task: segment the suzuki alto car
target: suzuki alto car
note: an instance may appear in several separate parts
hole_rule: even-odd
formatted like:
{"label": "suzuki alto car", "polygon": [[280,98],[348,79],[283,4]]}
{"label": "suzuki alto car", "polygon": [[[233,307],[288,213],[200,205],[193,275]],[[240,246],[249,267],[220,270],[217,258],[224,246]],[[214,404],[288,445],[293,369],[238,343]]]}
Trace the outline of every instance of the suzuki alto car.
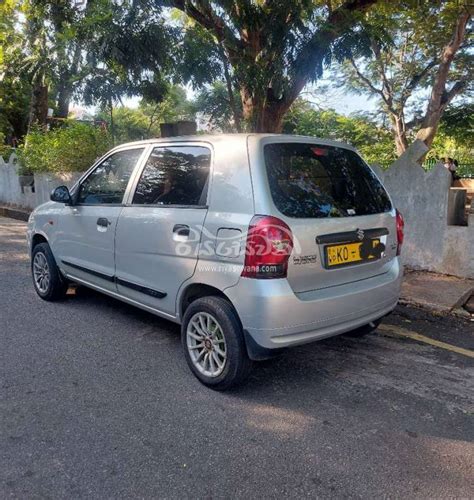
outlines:
{"label": "suzuki alto car", "polygon": [[63,185],[52,192],[51,201],[33,211],[27,228],[34,288],[42,300],[62,299],[70,283],[81,284],[180,324],[184,355],[191,370],[201,382],[215,389],[226,389],[244,380],[254,361],[269,358],[286,348],[348,332],[363,334],[376,328],[381,319],[394,309],[399,297],[402,275],[400,251],[403,240],[403,221],[378,178],[352,147],[331,141],[290,135],[238,134],[157,139],[121,145],[100,158],[70,190]]}

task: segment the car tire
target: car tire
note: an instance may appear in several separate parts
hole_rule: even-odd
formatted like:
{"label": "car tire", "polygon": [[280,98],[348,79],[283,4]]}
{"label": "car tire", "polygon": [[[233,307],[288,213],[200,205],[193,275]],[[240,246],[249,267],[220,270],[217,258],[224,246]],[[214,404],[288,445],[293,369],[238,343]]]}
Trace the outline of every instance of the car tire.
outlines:
{"label": "car tire", "polygon": [[50,301],[55,301],[63,299],[66,294],[68,286],[61,274],[55,260],[51,250],[47,243],[42,243],[35,245],[32,251],[31,266],[32,276],[35,289],[37,293],[43,300]]}
{"label": "car tire", "polygon": [[356,337],[361,337],[366,335],[376,330],[380,324],[382,319],[378,319],[368,324],[358,328],[349,332],[348,331],[349,336]]}
{"label": "car tire", "polygon": [[181,329],[182,346],[186,360],[191,370],[201,383],[215,390],[224,391],[243,383],[250,373],[253,364],[248,356],[241,324],[234,308],[226,299],[215,296],[210,296],[194,300],[185,311]]}

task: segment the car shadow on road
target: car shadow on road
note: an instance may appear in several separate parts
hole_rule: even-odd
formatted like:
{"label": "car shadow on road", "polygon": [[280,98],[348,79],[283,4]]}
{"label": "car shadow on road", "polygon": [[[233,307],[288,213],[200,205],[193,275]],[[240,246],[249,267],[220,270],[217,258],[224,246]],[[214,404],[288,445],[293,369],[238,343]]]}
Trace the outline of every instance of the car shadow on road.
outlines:
{"label": "car shadow on road", "polygon": [[118,313],[128,318],[131,318],[141,324],[145,323],[148,327],[146,336],[152,337],[156,337],[158,341],[163,335],[169,336],[170,340],[175,339],[177,344],[179,344],[180,326],[173,322],[160,317],[134,306],[99,292],[87,287],[78,285],[70,288],[68,292],[68,299],[85,304],[92,303],[96,306],[112,309]]}
{"label": "car shadow on road", "polygon": [[[113,309],[115,314],[123,315],[135,324],[146,326],[143,338],[160,349],[164,341],[173,348],[171,354],[177,356],[175,362],[182,365],[183,372],[188,374],[190,384],[182,390],[204,391],[206,399],[217,404],[222,400],[232,405],[250,407],[245,424],[270,432],[281,432],[282,422],[276,422],[275,418],[286,420],[286,428],[298,433],[298,426],[304,426],[315,419],[331,429],[331,418],[338,420],[345,414],[348,423],[355,420],[360,423],[376,422],[375,427],[386,426],[416,435],[425,433],[452,439],[460,439],[465,436],[466,416],[472,403],[469,399],[471,382],[462,368],[448,363],[440,357],[438,351],[403,339],[396,339],[376,332],[361,338],[343,335],[289,349],[279,357],[257,363],[247,383],[229,392],[224,393],[214,392],[200,385],[189,372],[181,352],[179,325],[84,287],[77,287],[74,300]],[[152,348],[150,356],[157,353]]]}

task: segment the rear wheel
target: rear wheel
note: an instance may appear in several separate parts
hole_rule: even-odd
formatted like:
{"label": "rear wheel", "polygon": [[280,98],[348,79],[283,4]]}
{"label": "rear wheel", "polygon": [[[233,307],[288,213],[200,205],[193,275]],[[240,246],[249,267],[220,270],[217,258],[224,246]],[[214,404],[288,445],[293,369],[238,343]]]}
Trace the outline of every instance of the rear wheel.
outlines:
{"label": "rear wheel", "polygon": [[354,330],[347,333],[351,336],[356,337],[360,337],[368,334],[376,330],[380,324],[382,320],[378,319]]}
{"label": "rear wheel", "polygon": [[195,376],[205,385],[216,390],[226,390],[243,382],[249,374],[252,364],[247,354],[242,328],[234,309],[228,301],[220,297],[211,296],[196,300],[188,307],[183,318],[182,331],[182,344],[187,363]]}
{"label": "rear wheel", "polygon": [[49,301],[61,300],[66,295],[67,289],[67,284],[61,275],[49,246],[47,243],[40,243],[34,247],[32,252],[31,267],[34,286],[37,293],[42,299]]}

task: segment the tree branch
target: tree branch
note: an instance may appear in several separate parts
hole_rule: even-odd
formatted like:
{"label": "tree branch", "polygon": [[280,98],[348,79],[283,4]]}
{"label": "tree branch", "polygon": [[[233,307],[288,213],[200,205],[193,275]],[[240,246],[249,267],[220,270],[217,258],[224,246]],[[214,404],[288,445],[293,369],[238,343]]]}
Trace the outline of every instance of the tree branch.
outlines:
{"label": "tree branch", "polygon": [[438,62],[438,61],[437,57],[427,64],[423,70],[419,73],[413,76],[406,86],[403,93],[407,92],[411,93],[432,68],[435,67]]}
{"label": "tree branch", "polygon": [[295,75],[293,84],[288,97],[294,100],[299,94],[308,81],[316,66],[320,64],[330,45],[349,28],[356,23],[352,13],[359,12],[363,12],[379,0],[347,0],[341,6],[331,11],[322,27],[314,33],[312,37],[301,50],[294,63]]}
{"label": "tree branch", "polygon": [[353,57],[350,57],[349,60],[361,82],[372,92],[380,96],[386,105],[389,112],[395,115],[399,115],[393,106],[393,101],[391,97],[387,97],[386,93],[382,89],[378,89],[359,69],[354,61]]}
{"label": "tree branch", "polygon": [[160,105],[160,103],[159,103],[155,105],[155,106],[149,120],[149,124],[147,128],[147,136],[149,136],[150,131],[155,122],[155,116],[157,112]]}
{"label": "tree branch", "polygon": [[219,41],[225,44],[228,51],[234,53],[239,50],[243,49],[242,43],[235,35],[222,18],[214,11],[207,0],[200,0],[196,6],[191,0],[171,0],[170,4],[174,7],[183,12],[207,29],[215,34]]}
{"label": "tree branch", "polygon": [[455,26],[452,38],[443,50],[441,57],[441,61],[437,72],[428,107],[427,114],[434,108],[439,107],[446,91],[445,87],[448,77],[450,68],[453,60],[456,54],[464,40],[466,31],[466,27],[471,15],[467,10],[460,13]]}
{"label": "tree branch", "polygon": [[453,31],[453,35],[450,41],[444,48],[441,55],[441,61],[438,68],[427,108],[422,125],[416,137],[423,140],[428,147],[431,147],[433,141],[442,115],[444,111],[453,98],[463,90],[467,82],[462,80],[455,83],[449,91],[446,90],[446,84],[448,80],[450,68],[456,54],[462,45],[466,36],[466,28],[471,16],[470,10],[466,9],[460,12]]}
{"label": "tree branch", "polygon": [[453,99],[463,91],[467,86],[467,81],[465,80],[461,80],[456,82],[455,83],[451,88],[450,90],[444,93],[442,98],[441,101],[442,106],[447,107]]}
{"label": "tree branch", "polygon": [[229,100],[229,104],[233,115],[235,128],[238,133],[242,132],[241,123],[241,118],[238,106],[236,102],[234,93],[232,80],[229,69],[229,62],[222,45],[218,45],[218,51],[220,55],[222,61],[228,96]]}
{"label": "tree branch", "polygon": [[405,124],[406,129],[409,130],[418,126],[422,124],[424,119],[423,117],[415,117]]}
{"label": "tree branch", "polygon": [[359,69],[356,64],[352,56],[351,58],[350,56],[349,60],[357,75],[363,84],[372,92],[377,94],[385,100],[384,95],[382,90],[374,86],[370,79],[365,76]]}
{"label": "tree branch", "polygon": [[387,78],[385,65],[382,56],[380,46],[376,42],[372,41],[371,45],[377,64],[379,68],[379,74],[382,81],[382,91],[384,99],[388,107],[393,108],[393,90],[391,84]]}

